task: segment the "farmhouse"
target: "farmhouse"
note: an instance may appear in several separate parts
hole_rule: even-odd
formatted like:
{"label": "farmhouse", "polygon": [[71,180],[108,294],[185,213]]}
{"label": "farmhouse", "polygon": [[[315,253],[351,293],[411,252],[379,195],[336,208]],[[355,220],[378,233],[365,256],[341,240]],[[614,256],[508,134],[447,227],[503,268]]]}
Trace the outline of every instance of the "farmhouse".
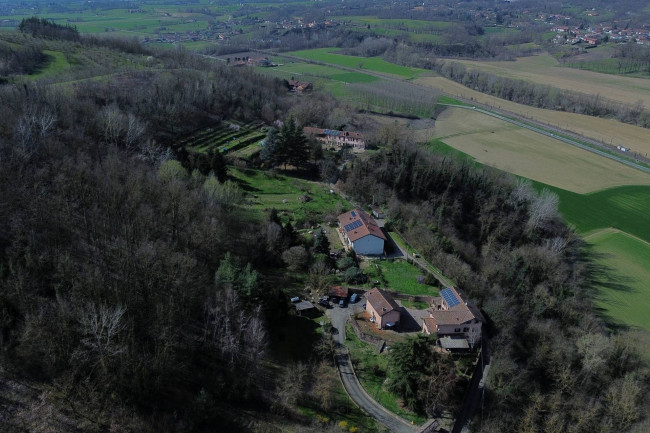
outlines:
{"label": "farmhouse", "polygon": [[361,133],[349,131],[342,131],[309,127],[304,127],[303,132],[307,135],[313,136],[317,140],[323,143],[323,146],[327,149],[337,150],[347,146],[352,147],[354,152],[361,152],[365,151],[366,145],[364,137]]}
{"label": "farmhouse", "polygon": [[399,324],[400,318],[400,308],[389,294],[377,288],[374,288],[365,294],[366,300],[366,310],[370,317],[370,321],[375,323],[379,329],[392,328]]}
{"label": "farmhouse", "polygon": [[357,254],[368,255],[379,255],[383,254],[386,237],[373,218],[364,211],[359,209],[356,209],[338,216],[339,227],[339,231],[348,247],[354,249]]}
{"label": "farmhouse", "polygon": [[481,322],[479,318],[480,315],[464,302],[455,288],[451,287],[440,291],[441,297],[434,298],[430,310],[430,317],[423,319],[423,331],[427,334],[437,333],[438,338],[451,337],[454,339],[461,337],[466,340],[470,348],[474,348],[481,338]]}
{"label": "farmhouse", "polygon": [[310,90],[313,88],[313,84],[310,82],[302,82],[293,79],[288,81],[289,86],[289,90],[292,92],[301,92],[305,91]]}

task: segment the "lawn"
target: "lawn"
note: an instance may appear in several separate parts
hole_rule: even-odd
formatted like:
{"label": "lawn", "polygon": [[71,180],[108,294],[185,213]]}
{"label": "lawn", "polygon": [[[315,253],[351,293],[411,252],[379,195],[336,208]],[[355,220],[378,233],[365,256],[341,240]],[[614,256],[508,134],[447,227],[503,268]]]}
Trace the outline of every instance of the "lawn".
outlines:
{"label": "lawn", "polygon": [[459,108],[448,108],[437,117],[435,137],[452,147],[473,157],[479,162],[533,180],[577,193],[588,193],[608,188],[627,185],[650,185],[650,176],[643,172],[552,138],[481,113],[476,111]]}
{"label": "lawn", "polygon": [[[254,211],[260,220],[264,219],[272,208],[277,209],[281,217],[287,221],[291,221],[294,226],[300,228],[307,222],[318,223],[322,221],[324,215],[331,214],[337,215],[350,208],[350,204],[338,195],[330,193],[330,187],[323,183],[311,181],[282,174],[274,174],[268,171],[253,169],[242,169],[229,167],[229,176],[238,182],[243,189],[248,193],[250,203],[249,208]],[[311,201],[303,202],[299,198],[304,195],[310,196]]]}
{"label": "lawn", "polygon": [[402,66],[390,63],[378,57],[367,57],[351,56],[332,53],[336,48],[321,48],[319,49],[305,50],[286,53],[289,55],[322,62],[334,64],[342,66],[361,70],[365,69],[376,72],[400,76],[404,78],[413,78],[427,71],[423,69],[414,68]]}
{"label": "lawn", "polygon": [[379,286],[396,292],[414,295],[421,295],[438,296],[440,291],[436,288],[426,284],[422,284],[417,281],[418,277],[423,275],[416,266],[403,260],[373,260],[367,262],[367,267],[364,271],[368,277],[368,287],[376,286],[375,281],[380,281]]}
{"label": "lawn", "polygon": [[591,253],[594,257],[593,265],[598,277],[593,287],[597,290],[596,304],[604,314],[613,319],[615,323],[633,327],[637,327],[650,331],[650,264],[650,244],[627,234],[616,230],[607,229],[595,233],[587,237],[588,243],[592,246]]}
{"label": "lawn", "polygon": [[387,353],[378,354],[374,346],[368,344],[358,339],[349,323],[346,327],[346,347],[348,347],[356,375],[364,388],[370,396],[387,409],[392,412],[407,420],[412,421],[417,424],[421,424],[425,422],[426,418],[418,415],[399,405],[399,398],[394,394],[386,390],[384,385],[386,378],[388,364]]}

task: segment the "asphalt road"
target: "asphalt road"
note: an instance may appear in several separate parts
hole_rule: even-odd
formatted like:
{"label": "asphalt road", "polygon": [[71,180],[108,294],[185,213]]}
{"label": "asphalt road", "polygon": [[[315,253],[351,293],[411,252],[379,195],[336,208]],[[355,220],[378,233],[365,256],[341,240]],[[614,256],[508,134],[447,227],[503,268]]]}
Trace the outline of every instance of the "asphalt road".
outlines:
{"label": "asphalt road", "polygon": [[[349,355],[345,345],[345,326],[350,314],[350,309],[335,306],[328,311],[332,324],[337,330],[334,336],[337,346],[335,358],[344,387],[351,398],[359,407],[386,427],[392,432],[397,433],[413,433],[416,428],[385,409],[373,399],[368,394],[362,387],[357,378],[352,367]],[[354,308],[359,308],[361,301],[357,304],[349,307]]]}

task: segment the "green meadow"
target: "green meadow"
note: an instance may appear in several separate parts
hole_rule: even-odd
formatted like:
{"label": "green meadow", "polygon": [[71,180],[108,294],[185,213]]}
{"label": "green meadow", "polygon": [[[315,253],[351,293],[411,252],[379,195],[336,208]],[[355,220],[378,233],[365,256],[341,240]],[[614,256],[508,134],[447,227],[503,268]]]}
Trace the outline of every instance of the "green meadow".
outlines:
{"label": "green meadow", "polygon": [[579,194],[535,182],[538,189],[545,187],[558,194],[560,198],[560,212],[564,217],[580,233],[585,234],[600,229],[612,227],[637,237],[650,243],[650,186],[625,186],[607,189],[587,194]]}
{"label": "green meadow", "polygon": [[[272,208],[276,209],[283,220],[291,221],[293,225],[299,227],[309,221],[320,222],[326,214],[338,214],[351,207],[349,203],[337,194],[332,194],[326,184],[255,169],[242,169],[229,167],[229,176],[234,179],[248,195],[249,207],[256,211],[257,216],[260,220],[264,219]],[[311,200],[307,202],[301,201],[299,197],[307,195]]]}
{"label": "green meadow", "polygon": [[594,272],[600,277],[594,281],[594,287],[597,291],[596,302],[597,307],[610,317],[614,318],[614,323],[650,330],[650,244],[620,231],[606,229],[591,235],[586,238],[592,250]]}
{"label": "green meadow", "polygon": [[394,75],[409,79],[414,78],[427,71],[423,69],[402,66],[390,63],[378,57],[369,57],[351,56],[333,53],[334,48],[321,48],[317,49],[296,51],[287,53],[289,55],[322,62],[334,64],[353,69],[367,70],[381,73]]}

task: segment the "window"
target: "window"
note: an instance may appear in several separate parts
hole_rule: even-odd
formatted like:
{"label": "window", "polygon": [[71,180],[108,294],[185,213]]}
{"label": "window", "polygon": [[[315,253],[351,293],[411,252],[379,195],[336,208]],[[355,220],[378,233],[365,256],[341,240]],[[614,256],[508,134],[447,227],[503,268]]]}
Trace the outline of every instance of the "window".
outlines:
{"label": "window", "polygon": [[461,331],[461,328],[455,328],[454,331],[455,332],[457,333]]}
{"label": "window", "polygon": [[463,332],[468,332],[469,330],[468,326],[467,328],[466,326],[464,329],[463,327]]}

